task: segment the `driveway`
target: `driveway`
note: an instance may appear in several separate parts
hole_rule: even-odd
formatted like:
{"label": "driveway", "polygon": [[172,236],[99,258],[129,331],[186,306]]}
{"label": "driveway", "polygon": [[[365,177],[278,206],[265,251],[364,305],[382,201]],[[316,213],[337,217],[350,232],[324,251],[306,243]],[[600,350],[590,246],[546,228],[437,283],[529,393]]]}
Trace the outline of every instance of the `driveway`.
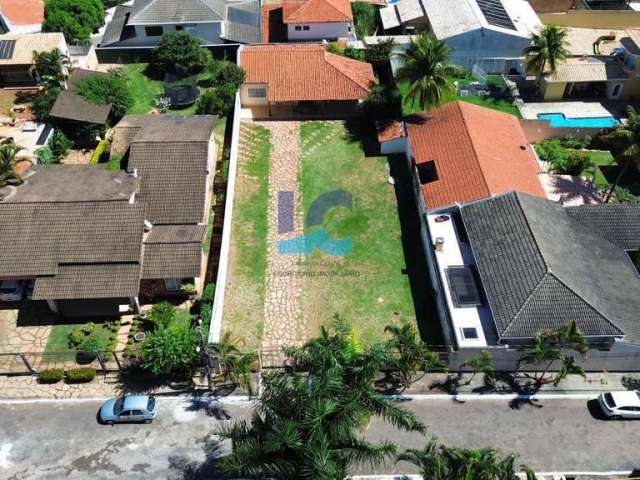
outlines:
{"label": "driveway", "polygon": [[[208,478],[198,475],[206,471],[207,462],[213,462],[218,455],[226,450],[209,435],[214,428],[223,424],[225,414],[235,419],[246,417],[248,408],[237,405],[224,405],[224,412],[215,412],[219,418],[208,415],[201,405],[185,400],[161,398],[159,416],[152,425],[119,425],[112,427],[98,425],[94,419],[100,402],[32,403],[0,405],[0,478],[7,479],[73,479]],[[478,448],[490,446],[521,454],[518,463],[526,463],[540,471],[613,471],[630,470],[640,465],[638,442],[640,438],[640,422],[609,422],[595,419],[587,408],[585,400],[544,400],[536,406],[522,405],[515,409],[506,401],[478,400],[460,403],[449,400],[430,399],[405,403],[407,407],[417,412],[429,426],[427,437],[399,432],[380,421],[373,421],[367,432],[368,439],[377,441],[388,439],[398,442],[401,446],[421,448],[429,436],[434,435],[449,445]],[[407,465],[389,465],[375,473],[413,472]],[[366,466],[360,473],[374,473]]]}

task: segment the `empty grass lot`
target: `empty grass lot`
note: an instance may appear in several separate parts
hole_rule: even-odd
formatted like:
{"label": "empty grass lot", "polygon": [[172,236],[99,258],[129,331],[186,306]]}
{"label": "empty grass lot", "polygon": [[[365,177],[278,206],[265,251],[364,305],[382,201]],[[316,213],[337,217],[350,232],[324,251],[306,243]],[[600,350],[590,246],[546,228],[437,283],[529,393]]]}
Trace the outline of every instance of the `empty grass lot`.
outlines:
{"label": "empty grass lot", "polygon": [[245,348],[256,349],[260,346],[263,325],[267,245],[267,218],[269,162],[271,147],[269,130],[261,126],[244,124],[241,129],[240,150],[233,210],[233,228],[231,237],[230,260],[225,296],[223,326],[225,331],[230,331],[246,340]]}
{"label": "empty grass lot", "polygon": [[301,126],[301,158],[300,187],[305,215],[314,200],[321,194],[334,190],[343,190],[351,193],[353,201],[352,209],[334,208],[329,211],[322,227],[334,238],[353,237],[353,251],[343,256],[332,256],[316,250],[303,261],[302,291],[301,298],[303,315],[307,336],[315,335],[321,325],[338,315],[352,323],[365,343],[382,339],[385,325],[403,319],[413,320],[415,316],[408,278],[401,272],[405,267],[396,199],[393,186],[388,183],[387,157],[366,157],[359,140],[352,138],[342,122],[308,122]]}

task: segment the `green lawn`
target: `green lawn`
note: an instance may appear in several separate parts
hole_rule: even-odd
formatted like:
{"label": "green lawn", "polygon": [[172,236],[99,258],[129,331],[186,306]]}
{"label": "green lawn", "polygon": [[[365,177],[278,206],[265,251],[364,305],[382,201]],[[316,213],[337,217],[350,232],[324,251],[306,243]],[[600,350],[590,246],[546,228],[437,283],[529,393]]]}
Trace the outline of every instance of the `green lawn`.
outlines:
{"label": "green lawn", "polygon": [[269,163],[271,149],[270,132],[267,128],[255,125],[242,125],[241,142],[233,211],[233,227],[231,241],[230,262],[226,290],[223,325],[225,330],[245,338],[247,342],[246,348],[259,348],[262,335],[267,256],[267,219]]}
{"label": "green lawn", "polygon": [[69,345],[69,336],[72,330],[83,325],[82,323],[78,324],[56,324],[53,326],[45,348],[45,353],[50,353],[70,350]]}
{"label": "green lawn", "polygon": [[[387,157],[366,157],[359,141],[352,138],[341,122],[309,122],[301,126],[301,145],[303,153],[301,159],[300,184],[303,206],[306,214],[312,202],[320,195],[333,190],[344,190],[352,195],[353,209],[335,208],[329,211],[322,226],[332,238],[353,238],[353,250],[343,256],[332,256],[316,250],[303,261],[302,269],[316,275],[303,275],[301,301],[307,336],[315,335],[319,327],[338,315],[351,322],[366,343],[382,338],[384,326],[401,318],[413,320],[415,316],[408,278],[401,272],[405,267],[395,193],[392,185],[387,182],[389,173],[386,167]],[[314,229],[304,232],[313,234]]]}
{"label": "green lawn", "polygon": [[[457,100],[463,101],[488,108],[504,112],[515,116],[520,117],[519,109],[509,100],[497,99],[490,97],[470,96],[462,97],[458,96],[454,93],[446,94],[443,101],[444,104]],[[403,99],[403,114],[407,115],[424,110],[423,108],[416,104],[412,105],[404,100],[407,94],[409,83],[405,81],[398,83],[398,87]],[[499,86],[504,85],[504,80],[499,76],[489,76],[487,83]],[[451,77],[450,82],[458,81],[462,85],[470,84],[474,79],[471,77],[466,77],[462,79],[458,79]]]}
{"label": "green lawn", "polygon": [[615,160],[609,151],[588,151],[591,161],[593,165],[581,173],[581,175],[589,178],[600,188],[605,188],[610,184],[600,167],[610,166],[616,164]]}

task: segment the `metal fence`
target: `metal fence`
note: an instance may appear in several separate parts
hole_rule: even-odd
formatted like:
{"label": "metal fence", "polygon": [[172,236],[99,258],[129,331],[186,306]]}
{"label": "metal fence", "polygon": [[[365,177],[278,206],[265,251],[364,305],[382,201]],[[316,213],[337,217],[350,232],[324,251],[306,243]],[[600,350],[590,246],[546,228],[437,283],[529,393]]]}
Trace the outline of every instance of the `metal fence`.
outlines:
{"label": "metal fence", "polygon": [[73,351],[69,350],[56,352],[32,352],[4,353],[0,354],[0,375],[34,374],[43,370],[56,368],[67,369],[83,367],[91,367],[102,373],[119,371],[131,364],[131,360],[122,352],[103,352],[99,353],[91,352]]}

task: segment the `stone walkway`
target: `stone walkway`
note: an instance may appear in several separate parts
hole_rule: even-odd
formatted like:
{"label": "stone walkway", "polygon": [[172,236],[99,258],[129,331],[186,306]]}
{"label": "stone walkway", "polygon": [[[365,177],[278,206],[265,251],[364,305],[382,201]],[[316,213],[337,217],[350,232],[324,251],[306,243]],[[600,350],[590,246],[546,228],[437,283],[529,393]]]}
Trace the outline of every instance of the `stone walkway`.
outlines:
{"label": "stone walkway", "polygon": [[[299,325],[301,317],[300,294],[300,279],[297,274],[300,255],[278,254],[278,241],[290,239],[303,235],[302,209],[298,189],[299,160],[301,152],[299,143],[300,122],[287,122],[267,122],[258,124],[270,129],[272,147],[269,178],[269,193],[267,255],[267,264],[262,348],[265,352],[280,351],[282,347],[295,345],[300,342]],[[279,222],[278,213],[279,192],[293,192],[293,205],[294,210],[292,230],[283,234],[278,233]]]}

